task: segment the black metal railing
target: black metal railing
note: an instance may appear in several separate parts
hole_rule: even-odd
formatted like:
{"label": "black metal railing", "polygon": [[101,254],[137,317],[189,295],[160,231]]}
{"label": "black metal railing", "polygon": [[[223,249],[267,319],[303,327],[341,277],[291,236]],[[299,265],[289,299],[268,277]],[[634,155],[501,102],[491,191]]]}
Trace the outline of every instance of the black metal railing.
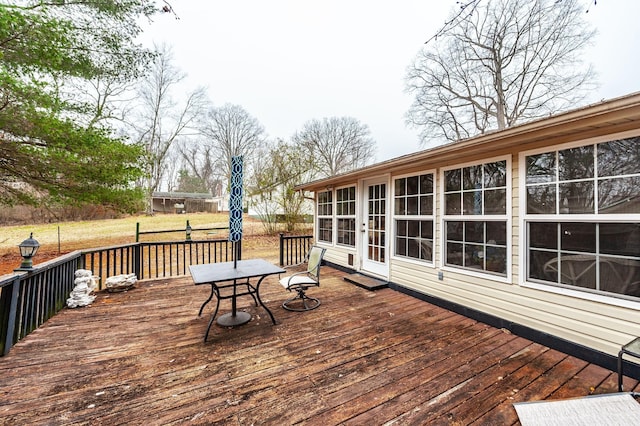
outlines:
{"label": "black metal railing", "polygon": [[[92,271],[93,274],[102,277],[134,273],[138,279],[147,279],[188,275],[188,266],[196,264],[225,262],[233,260],[233,244],[224,238],[215,240],[154,242],[135,243],[124,245],[83,251],[81,267]],[[241,259],[241,246],[238,258]]]}
{"label": "black metal railing", "polygon": [[[102,289],[103,280],[110,276],[135,273],[138,279],[146,279],[183,276],[188,274],[188,267],[195,264],[225,262],[234,260],[234,245],[227,240],[214,240],[169,242],[154,242],[138,243],[73,252],[35,266],[30,271],[11,274],[0,277],[0,355],[5,355],[13,345],[38,327],[66,306],[66,301],[74,287],[75,273],[76,269],[87,269],[101,278],[98,289]],[[237,247],[238,259],[242,258],[241,247]]]}
{"label": "black metal railing", "polygon": [[[233,243],[221,239],[217,240],[153,243],[140,243],[140,265],[136,272],[138,279],[146,279],[187,275],[189,265],[225,262],[234,260],[233,251]],[[238,261],[242,257],[240,247]]]}
{"label": "black metal railing", "polygon": [[74,252],[36,266],[31,271],[0,277],[0,355],[6,355],[13,344],[33,331],[63,308],[74,286],[74,274],[78,268],[80,257],[80,252]]}
{"label": "black metal railing", "polygon": [[92,274],[104,278],[116,275],[136,273],[136,276],[141,276],[138,272],[140,268],[140,243],[135,243],[126,245],[92,249],[81,252],[80,268],[91,270]]}
{"label": "black metal railing", "polygon": [[313,236],[309,235],[302,236],[298,235],[293,235],[287,236],[280,232],[279,257],[280,266],[294,265],[302,262],[309,251],[312,245]]}
{"label": "black metal railing", "polygon": [[191,233],[201,231],[206,231],[212,234],[217,233],[220,231],[229,230],[229,226],[210,227],[192,228],[189,223],[189,220],[186,220],[185,228],[177,229],[156,230],[148,231],[141,231],[139,222],[136,223],[135,239],[136,243],[140,241],[140,236],[145,235],[154,235],[172,233],[184,233],[186,239],[191,239]]}

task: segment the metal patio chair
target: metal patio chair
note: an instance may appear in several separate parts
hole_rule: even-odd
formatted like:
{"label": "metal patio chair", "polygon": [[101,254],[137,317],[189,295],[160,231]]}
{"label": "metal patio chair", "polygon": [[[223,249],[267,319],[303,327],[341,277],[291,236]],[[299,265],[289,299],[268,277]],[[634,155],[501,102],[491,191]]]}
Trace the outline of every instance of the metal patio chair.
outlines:
{"label": "metal patio chair", "polygon": [[307,269],[282,278],[279,283],[289,291],[296,291],[297,295],[285,301],[282,305],[284,309],[299,312],[312,310],[320,306],[321,302],[317,298],[309,297],[305,292],[312,287],[316,287],[320,285],[320,269],[323,257],[326,249],[316,246],[312,246],[302,263],[292,266],[298,266],[307,263]]}

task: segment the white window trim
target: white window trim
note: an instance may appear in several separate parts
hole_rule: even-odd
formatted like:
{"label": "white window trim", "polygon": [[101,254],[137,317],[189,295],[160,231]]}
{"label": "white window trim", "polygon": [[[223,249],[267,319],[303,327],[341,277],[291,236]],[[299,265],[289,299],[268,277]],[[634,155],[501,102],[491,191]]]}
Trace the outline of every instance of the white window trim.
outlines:
{"label": "white window trim", "polygon": [[[513,262],[512,255],[513,251],[512,228],[513,219],[512,208],[513,177],[512,160],[510,155],[478,159],[475,161],[455,164],[450,166],[441,168],[439,174],[439,186],[440,235],[440,250],[438,261],[441,266],[440,270],[455,273],[508,284],[512,284],[512,272]],[[460,221],[470,221],[482,218],[482,221],[501,220],[506,221],[506,276],[496,275],[490,272],[455,267],[445,265],[444,260],[446,253],[446,219],[454,220],[453,219]],[[460,169],[466,167],[495,162],[506,161],[506,210],[505,215],[460,215],[450,216],[445,214],[445,172],[451,170]]]}
{"label": "white window trim", "polygon": [[[335,209],[335,193],[334,188],[316,192],[315,207],[316,212],[315,217],[316,222],[314,227],[315,229],[315,234],[314,238],[317,245],[331,247],[335,245],[336,236],[336,232]],[[329,192],[332,193],[332,199],[331,203],[332,215],[330,216],[332,221],[332,241],[320,240],[319,236],[320,236],[319,220],[329,218],[329,216],[325,215],[320,216],[318,212],[318,205],[319,193]]]}
{"label": "white window trim", "polygon": [[[359,186],[354,182],[353,184],[336,187],[334,193],[334,197],[335,199],[333,203],[334,219],[334,228],[335,234],[334,241],[334,245],[341,248],[352,251],[355,251],[359,243],[358,210],[360,206],[359,200]],[[338,190],[347,188],[351,188],[352,186],[355,190],[354,200],[355,204],[355,210],[353,215],[337,215],[337,205],[338,201],[337,194]],[[338,243],[337,229],[338,219],[354,219],[354,245],[352,246]]]}
{"label": "white window trim", "polygon": [[[391,220],[391,230],[390,259],[404,262],[434,269],[436,266],[436,253],[437,237],[436,232],[437,208],[438,185],[437,180],[438,176],[436,168],[417,172],[391,176],[390,182],[391,190],[391,202],[390,206]],[[433,174],[433,205],[432,214],[429,216],[412,215],[408,216],[397,216],[395,213],[395,180],[410,177],[423,175],[426,174]],[[432,260],[427,261],[404,256],[399,256],[395,254],[396,248],[396,219],[417,220],[432,220],[433,249],[432,247],[433,255]]]}
{"label": "white window trim", "polygon": [[591,145],[603,142],[640,136],[640,131],[636,130],[628,131],[600,136],[537,149],[519,152],[519,170],[518,187],[519,195],[519,275],[518,284],[523,287],[590,301],[636,310],[640,310],[640,301],[634,301],[614,296],[593,293],[539,282],[527,281],[528,269],[527,251],[528,245],[528,238],[526,230],[526,222],[534,218],[540,221],[567,222],[594,222],[604,223],[608,222],[619,223],[623,217],[628,222],[640,221],[640,214],[602,214],[550,215],[526,215],[526,156],[553,151],[557,151],[587,145]]}

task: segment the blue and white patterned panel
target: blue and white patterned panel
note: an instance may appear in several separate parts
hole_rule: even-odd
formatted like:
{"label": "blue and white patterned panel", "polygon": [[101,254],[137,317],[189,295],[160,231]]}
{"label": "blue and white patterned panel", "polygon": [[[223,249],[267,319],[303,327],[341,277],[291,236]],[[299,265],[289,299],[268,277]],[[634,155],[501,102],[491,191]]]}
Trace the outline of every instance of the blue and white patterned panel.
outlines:
{"label": "blue and white patterned panel", "polygon": [[243,174],[243,156],[234,156],[231,160],[232,169],[231,170],[231,178],[229,206],[229,241],[234,242],[240,241],[242,237],[242,218],[243,208],[242,204]]}

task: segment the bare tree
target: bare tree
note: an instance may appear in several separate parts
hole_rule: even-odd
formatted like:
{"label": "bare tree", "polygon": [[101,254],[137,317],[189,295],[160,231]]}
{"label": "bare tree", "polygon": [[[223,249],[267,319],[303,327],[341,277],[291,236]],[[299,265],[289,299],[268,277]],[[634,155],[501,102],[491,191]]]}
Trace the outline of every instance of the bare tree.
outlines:
{"label": "bare tree", "polygon": [[320,120],[315,119],[305,123],[302,130],[293,135],[293,142],[305,147],[309,155],[313,157],[318,177],[325,177],[362,167],[374,160],[375,152],[375,141],[369,137],[370,131],[367,125],[362,124],[356,119],[349,117],[333,117]]}
{"label": "bare tree", "polygon": [[137,131],[139,135],[138,141],[145,147],[148,165],[146,182],[144,186],[149,200],[149,208],[151,209],[151,195],[160,185],[165,177],[167,170],[167,158],[175,142],[184,137],[193,129],[197,118],[203,114],[206,109],[208,102],[204,89],[200,88],[188,94],[182,103],[176,102],[173,97],[173,93],[186,76],[172,63],[173,58],[170,48],[163,45],[159,48],[159,53],[149,74],[142,82],[138,90],[138,97],[140,104],[137,110],[139,114],[132,125]]}
{"label": "bare tree", "polygon": [[117,77],[106,76],[101,78],[97,78],[87,82],[83,90],[80,86],[74,86],[89,99],[88,103],[91,108],[88,126],[92,127],[109,124],[117,128],[122,127],[122,123],[126,121],[126,116],[131,113],[130,109],[135,98],[134,92],[135,80],[124,80]]}
{"label": "bare tree", "polygon": [[164,172],[163,181],[166,185],[167,190],[170,192],[177,191],[179,186],[182,170],[184,165],[182,162],[184,161],[179,150],[176,146],[172,146],[167,153],[163,162],[164,166]]}
{"label": "bare tree", "polygon": [[266,232],[272,233],[277,231],[278,223],[277,218],[281,216],[285,226],[285,230],[290,232],[296,230],[303,212],[305,199],[302,193],[294,190],[295,185],[300,182],[308,181],[313,170],[313,159],[308,156],[304,147],[299,145],[289,144],[282,140],[278,140],[274,145],[261,150],[261,154],[254,157],[252,171],[247,183],[248,194],[251,198],[252,205],[260,217]]}
{"label": "bare tree", "polygon": [[213,144],[201,137],[197,139],[190,139],[183,142],[179,148],[182,156],[183,166],[188,173],[204,182],[207,189],[213,196],[218,197],[222,196],[223,187],[220,174],[216,169],[214,164],[216,159],[216,150]]}
{"label": "bare tree", "polygon": [[[264,129],[257,119],[253,117],[239,105],[227,104],[221,107],[210,109],[206,117],[206,122],[202,123],[200,130],[202,135],[207,139],[205,143],[210,149],[201,148],[209,156],[214,156],[212,161],[210,157],[204,161],[211,161],[216,174],[226,182],[231,178],[231,156],[243,156],[245,165],[250,164],[252,155],[265,143],[265,134]],[[249,171],[245,171],[246,176]]]}
{"label": "bare tree", "polygon": [[575,105],[584,99],[588,90],[594,87],[592,68],[582,62],[582,50],[589,45],[595,33],[583,18],[584,12],[576,0],[474,0],[463,5],[436,38],[430,39],[409,68],[406,79],[406,89],[416,96],[407,114],[407,123],[421,129],[421,145],[431,141],[458,140],[497,129],[502,129],[524,121],[540,118]]}

